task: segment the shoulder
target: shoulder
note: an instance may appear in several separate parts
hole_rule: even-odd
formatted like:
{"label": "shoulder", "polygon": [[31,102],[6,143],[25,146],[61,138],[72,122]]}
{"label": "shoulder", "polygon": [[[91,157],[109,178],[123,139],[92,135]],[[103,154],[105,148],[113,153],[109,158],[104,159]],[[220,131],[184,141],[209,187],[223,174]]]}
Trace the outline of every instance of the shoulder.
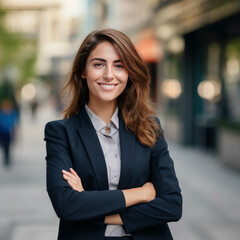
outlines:
{"label": "shoulder", "polygon": [[46,124],[45,127],[45,134],[47,134],[54,131],[54,132],[63,133],[69,131],[71,131],[71,129],[75,129],[78,123],[77,119],[78,121],[77,115],[75,115],[65,119],[51,121]]}
{"label": "shoulder", "polygon": [[155,121],[160,128],[161,128],[161,124],[159,118],[157,116],[153,116],[154,121]]}
{"label": "shoulder", "polygon": [[161,122],[158,116],[154,116],[152,117],[154,122],[156,125],[155,131],[158,132],[158,138],[161,138],[163,134],[163,132],[164,132],[162,127]]}
{"label": "shoulder", "polygon": [[156,131],[158,132],[155,144],[152,148],[152,150],[161,149],[165,149],[169,146],[168,145],[165,138],[164,133],[160,119],[156,116],[153,117],[155,123],[156,123],[157,128]]}
{"label": "shoulder", "polygon": [[55,120],[47,122],[46,126],[53,125],[55,125],[61,127],[65,127],[69,125],[72,125],[74,123],[76,124],[78,119],[78,115],[77,114],[72,116],[71,116],[68,118],[57,120]]}

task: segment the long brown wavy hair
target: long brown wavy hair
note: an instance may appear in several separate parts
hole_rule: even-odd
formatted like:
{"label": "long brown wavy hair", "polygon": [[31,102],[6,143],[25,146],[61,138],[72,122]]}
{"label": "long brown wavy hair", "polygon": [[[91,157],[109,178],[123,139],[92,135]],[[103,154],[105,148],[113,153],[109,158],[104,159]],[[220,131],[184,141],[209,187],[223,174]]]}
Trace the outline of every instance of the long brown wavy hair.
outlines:
{"label": "long brown wavy hair", "polygon": [[162,134],[159,126],[154,118],[155,113],[150,105],[150,101],[149,96],[150,90],[149,86],[150,82],[150,77],[149,70],[147,66],[139,55],[130,39],[120,31],[112,29],[105,29],[103,30],[91,32],[85,39],[81,45],[74,60],[70,74],[66,85],[63,90],[68,90],[69,95],[71,96],[71,100],[67,107],[63,110],[64,118],[67,118],[78,113],[79,109],[89,100],[89,91],[86,80],[81,77],[85,70],[87,60],[90,53],[95,49],[97,45],[105,41],[111,42],[119,55],[122,62],[128,73],[128,82],[126,87],[118,98],[118,106],[121,112],[127,129],[132,131],[137,137],[140,143],[149,147],[153,147],[157,139]]}

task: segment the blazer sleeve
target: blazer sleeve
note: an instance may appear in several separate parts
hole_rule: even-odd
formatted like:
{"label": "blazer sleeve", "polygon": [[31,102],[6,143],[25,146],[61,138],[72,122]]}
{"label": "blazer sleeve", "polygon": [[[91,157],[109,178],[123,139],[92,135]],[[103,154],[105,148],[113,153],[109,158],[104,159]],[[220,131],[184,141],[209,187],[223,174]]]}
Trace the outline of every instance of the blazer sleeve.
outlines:
{"label": "blazer sleeve", "polygon": [[47,156],[46,155],[47,169],[47,190],[56,214],[60,219],[69,220],[87,220],[102,217],[116,213],[125,209],[125,201],[123,193],[119,190],[93,191],[86,191],[80,192],[73,190],[63,178],[62,173],[63,169],[67,170],[72,166],[72,162],[69,149],[65,130],[58,120],[47,124],[45,128],[45,136]]}
{"label": "blazer sleeve", "polygon": [[[125,231],[128,233],[132,233],[139,230],[161,224],[173,221],[177,221],[181,218],[182,212],[182,200],[181,191],[179,187],[178,181],[175,173],[173,161],[169,154],[168,147],[163,134],[162,134],[151,151],[151,161],[152,181],[154,185],[156,192],[156,198],[148,203],[144,203],[136,205],[129,207],[122,213],[120,215],[124,224]],[[158,118],[157,120],[160,125]]]}

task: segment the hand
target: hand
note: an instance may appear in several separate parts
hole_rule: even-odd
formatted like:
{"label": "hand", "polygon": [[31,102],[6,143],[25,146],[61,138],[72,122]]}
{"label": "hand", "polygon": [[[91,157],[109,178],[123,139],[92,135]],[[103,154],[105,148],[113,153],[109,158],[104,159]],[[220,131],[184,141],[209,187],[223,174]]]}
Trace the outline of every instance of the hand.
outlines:
{"label": "hand", "polygon": [[152,183],[150,182],[145,183],[142,187],[143,188],[145,193],[144,195],[146,198],[145,197],[145,202],[148,202],[156,198],[156,192],[154,187]]}
{"label": "hand", "polygon": [[73,189],[79,192],[85,191],[84,190],[84,189],[82,185],[81,179],[80,178],[75,171],[71,168],[70,167],[70,172],[63,170],[62,169],[63,177],[68,183],[72,188]]}
{"label": "hand", "polygon": [[118,225],[123,225],[123,222],[120,215],[119,214],[115,214],[115,215],[106,216],[104,222],[105,224]]}

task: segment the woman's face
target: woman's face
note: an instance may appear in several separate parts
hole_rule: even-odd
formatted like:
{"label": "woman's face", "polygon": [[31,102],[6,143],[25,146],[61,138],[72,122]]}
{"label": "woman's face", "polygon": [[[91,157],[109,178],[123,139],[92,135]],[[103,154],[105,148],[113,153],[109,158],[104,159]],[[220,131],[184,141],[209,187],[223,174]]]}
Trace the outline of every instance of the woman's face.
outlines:
{"label": "woman's face", "polygon": [[93,105],[97,105],[111,102],[115,104],[118,96],[122,93],[126,86],[128,79],[128,72],[124,67],[117,52],[114,47],[110,42],[104,41],[98,45],[90,54],[87,60],[85,71],[82,76],[82,77],[86,78],[89,91],[89,104]]}

